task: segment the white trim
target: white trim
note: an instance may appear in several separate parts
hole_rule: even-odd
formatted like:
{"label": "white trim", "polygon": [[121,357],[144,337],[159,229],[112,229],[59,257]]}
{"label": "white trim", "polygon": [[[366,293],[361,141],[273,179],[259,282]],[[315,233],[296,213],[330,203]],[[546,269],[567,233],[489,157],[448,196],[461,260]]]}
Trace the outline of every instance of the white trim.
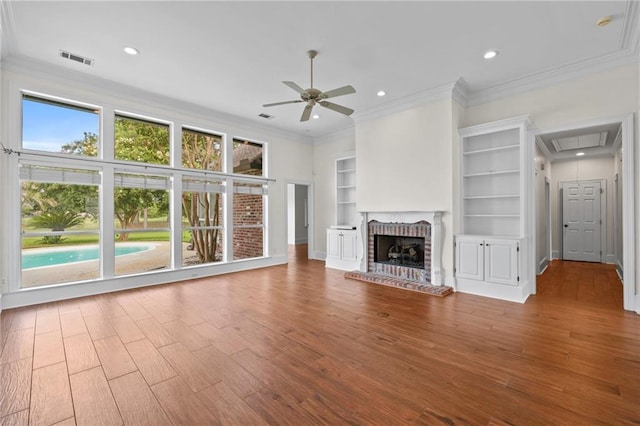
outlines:
{"label": "white trim", "polygon": [[458,81],[455,82],[449,83],[433,88],[422,91],[402,98],[396,99],[381,105],[363,109],[353,114],[352,116],[356,122],[379,118],[394,113],[407,110],[417,106],[445,99],[451,100]]}
{"label": "white trim", "polygon": [[626,65],[638,64],[638,55],[630,50],[622,50],[571,63],[520,77],[492,86],[481,89],[470,94],[468,98],[468,106],[475,106],[550,86],[555,84]]}

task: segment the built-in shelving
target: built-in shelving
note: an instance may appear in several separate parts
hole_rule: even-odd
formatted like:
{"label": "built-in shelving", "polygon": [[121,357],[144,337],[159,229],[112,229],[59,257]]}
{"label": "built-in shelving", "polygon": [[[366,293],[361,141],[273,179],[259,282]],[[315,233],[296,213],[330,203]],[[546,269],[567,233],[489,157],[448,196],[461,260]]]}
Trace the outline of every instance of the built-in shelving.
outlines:
{"label": "built-in shelving", "polygon": [[477,150],[471,151],[464,151],[463,154],[466,155],[472,155],[488,153],[507,150],[517,150],[519,149],[519,145],[506,145],[508,146],[503,146],[491,148]]}
{"label": "built-in shelving", "polygon": [[335,168],[336,172],[335,176],[336,180],[336,225],[341,226],[356,226],[358,219],[356,209],[356,160],[354,156],[350,156],[337,159]]}

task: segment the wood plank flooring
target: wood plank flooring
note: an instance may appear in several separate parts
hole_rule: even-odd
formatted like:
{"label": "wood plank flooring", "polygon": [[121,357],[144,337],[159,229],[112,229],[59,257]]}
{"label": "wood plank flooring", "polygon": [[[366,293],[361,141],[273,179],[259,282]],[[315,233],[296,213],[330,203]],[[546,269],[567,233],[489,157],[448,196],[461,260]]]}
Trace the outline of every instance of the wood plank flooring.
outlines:
{"label": "wood plank flooring", "polygon": [[538,281],[538,293],[522,305],[463,294],[437,298],[418,293],[346,279],[340,271],[324,269],[324,262],[305,260],[306,246],[298,246],[288,265],[4,311],[0,318],[0,425],[199,424],[259,425],[264,424],[367,424],[386,425],[475,424],[515,425],[640,424],[640,316],[622,311],[622,287],[612,266],[555,261]]}

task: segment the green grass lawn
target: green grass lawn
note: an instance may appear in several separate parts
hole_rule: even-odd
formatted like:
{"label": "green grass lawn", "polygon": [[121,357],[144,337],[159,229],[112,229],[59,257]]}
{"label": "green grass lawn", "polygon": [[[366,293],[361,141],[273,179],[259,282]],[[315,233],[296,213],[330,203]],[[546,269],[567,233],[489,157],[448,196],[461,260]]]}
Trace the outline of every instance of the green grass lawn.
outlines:
{"label": "green grass lawn", "polygon": [[[99,240],[99,235],[69,235],[63,237],[63,240],[57,244],[44,244],[41,237],[22,237],[22,249],[31,248],[54,247],[64,246],[97,244]],[[143,232],[139,229],[132,229],[130,233],[127,241],[132,242],[166,241],[170,240],[170,231],[159,231]],[[98,230],[98,224],[94,221],[86,221],[70,229],[74,230]],[[160,218],[149,218],[148,225],[151,228],[155,227],[166,226],[166,217]],[[187,243],[191,241],[191,233],[187,231],[182,233],[182,241]],[[50,229],[35,229],[28,226],[23,226],[23,229],[27,229],[31,232],[46,232]],[[114,224],[118,228],[119,224]]]}

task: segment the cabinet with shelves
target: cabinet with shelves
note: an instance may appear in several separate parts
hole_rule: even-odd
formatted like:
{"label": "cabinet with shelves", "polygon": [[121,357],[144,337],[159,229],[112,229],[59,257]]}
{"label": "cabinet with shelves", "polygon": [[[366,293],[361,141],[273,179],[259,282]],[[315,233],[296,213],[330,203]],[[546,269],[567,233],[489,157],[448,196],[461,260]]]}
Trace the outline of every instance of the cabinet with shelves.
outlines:
{"label": "cabinet with shelves", "polygon": [[529,117],[523,116],[459,129],[460,175],[460,204],[459,224],[460,234],[455,236],[455,274],[456,290],[475,294],[521,302],[530,294],[529,284],[520,278],[525,276],[527,238],[525,226],[526,204],[527,199],[525,187],[527,174],[526,157],[527,130],[529,125]]}

